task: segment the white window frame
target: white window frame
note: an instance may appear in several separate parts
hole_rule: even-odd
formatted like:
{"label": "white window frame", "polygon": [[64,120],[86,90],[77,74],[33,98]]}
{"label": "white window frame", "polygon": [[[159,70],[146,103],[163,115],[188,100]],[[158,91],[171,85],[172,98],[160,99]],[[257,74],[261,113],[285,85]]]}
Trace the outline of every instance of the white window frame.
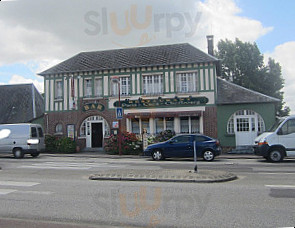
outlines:
{"label": "white window frame", "polygon": [[198,92],[198,81],[197,76],[198,76],[197,72],[178,72],[177,75],[177,92],[181,93],[185,93]]}
{"label": "white window frame", "polygon": [[55,99],[63,99],[63,84],[62,80],[56,80],[55,83]]}
{"label": "white window frame", "polygon": [[[130,94],[131,84],[130,80],[130,76],[122,76],[118,77],[120,88],[120,95],[123,96],[129,96]],[[118,83],[115,82],[111,80],[112,96],[118,96]]]}
{"label": "white window frame", "polygon": [[98,77],[94,79],[94,93],[95,97],[102,97],[103,95],[103,81],[102,77]]}
{"label": "white window frame", "polygon": [[92,85],[93,87],[92,83],[93,85],[92,80],[92,78],[85,78],[84,81],[84,97],[92,97]]}
{"label": "white window frame", "polygon": [[[201,130],[200,129],[200,117],[198,117],[199,119],[198,118],[199,124],[199,129],[198,129],[199,131],[197,132],[193,132],[192,129],[193,131],[192,126],[192,118],[196,116],[183,116],[181,117],[180,118],[180,127],[179,125],[180,129],[180,133],[184,134],[186,133],[191,134],[196,133],[200,133]],[[182,122],[181,118],[188,118],[188,132],[183,132],[182,129],[181,120]]]}
{"label": "white window frame", "polygon": [[156,95],[163,94],[163,75],[161,74],[157,74],[153,75],[143,75],[142,80],[143,90],[143,94],[146,95]]}

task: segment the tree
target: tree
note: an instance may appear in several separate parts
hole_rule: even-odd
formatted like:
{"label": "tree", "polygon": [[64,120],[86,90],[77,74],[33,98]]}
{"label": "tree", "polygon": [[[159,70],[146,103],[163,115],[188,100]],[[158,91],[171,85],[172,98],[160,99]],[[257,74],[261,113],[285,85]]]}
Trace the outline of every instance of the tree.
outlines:
{"label": "tree", "polygon": [[218,42],[218,50],[216,53],[217,58],[221,59],[221,77],[234,83],[249,89],[280,99],[281,102],[277,103],[276,109],[279,116],[283,116],[288,115],[290,111],[290,107],[284,107],[282,87],[284,87],[284,80],[282,77],[280,64],[270,57],[266,66],[264,63],[264,57],[255,43],[245,42],[245,43],[236,38],[235,42],[226,39]]}

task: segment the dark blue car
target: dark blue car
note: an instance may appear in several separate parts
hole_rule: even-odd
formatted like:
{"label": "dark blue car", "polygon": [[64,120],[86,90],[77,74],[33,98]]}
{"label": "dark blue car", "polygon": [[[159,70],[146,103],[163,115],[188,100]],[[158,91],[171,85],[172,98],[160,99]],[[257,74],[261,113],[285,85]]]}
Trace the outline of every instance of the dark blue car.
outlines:
{"label": "dark blue car", "polygon": [[213,161],[215,157],[221,154],[221,149],[219,141],[204,135],[198,134],[186,134],[184,135],[180,135],[176,136],[165,142],[153,144],[148,146],[145,150],[144,153],[145,156],[151,156],[155,160],[161,160],[165,158],[174,157],[179,157],[183,158],[190,157],[194,157],[194,141],[196,144],[196,149],[197,157],[201,157],[207,161]]}

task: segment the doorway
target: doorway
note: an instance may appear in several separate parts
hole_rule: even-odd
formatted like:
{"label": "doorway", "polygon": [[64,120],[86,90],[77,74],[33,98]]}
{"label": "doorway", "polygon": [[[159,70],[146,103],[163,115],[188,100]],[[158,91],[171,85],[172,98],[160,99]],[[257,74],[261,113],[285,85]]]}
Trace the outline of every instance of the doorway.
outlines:
{"label": "doorway", "polygon": [[92,146],[90,147],[95,148],[99,148],[103,146],[103,123],[91,123],[91,138]]}

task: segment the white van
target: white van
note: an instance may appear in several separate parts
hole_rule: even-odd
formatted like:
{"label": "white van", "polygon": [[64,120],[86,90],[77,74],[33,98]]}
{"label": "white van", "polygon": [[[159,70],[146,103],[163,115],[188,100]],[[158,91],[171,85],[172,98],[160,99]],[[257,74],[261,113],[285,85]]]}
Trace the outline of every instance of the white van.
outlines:
{"label": "white van", "polygon": [[15,158],[23,158],[25,154],[30,154],[34,157],[38,157],[41,151],[45,150],[45,143],[43,131],[42,127],[38,124],[33,124],[25,123],[23,124],[4,124],[0,125],[0,153],[13,153]]}
{"label": "white van", "polygon": [[266,132],[258,136],[255,140],[254,153],[257,155],[262,156],[268,160],[272,162],[278,162],[282,161],[284,157],[295,157],[295,116],[288,116],[290,117],[283,118],[277,121],[277,123],[271,128],[270,132]]}

